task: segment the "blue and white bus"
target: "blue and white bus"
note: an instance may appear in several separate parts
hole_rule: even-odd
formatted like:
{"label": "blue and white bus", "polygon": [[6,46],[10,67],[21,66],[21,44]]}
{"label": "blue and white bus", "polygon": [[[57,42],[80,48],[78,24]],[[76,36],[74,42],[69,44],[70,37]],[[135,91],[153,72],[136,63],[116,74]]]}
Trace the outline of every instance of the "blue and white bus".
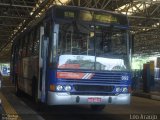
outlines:
{"label": "blue and white bus", "polygon": [[24,31],[14,39],[12,50],[12,62],[11,60],[12,70],[11,74],[16,84],[17,93],[22,91],[32,96],[35,100],[51,105],[91,105],[91,109],[99,110],[103,109],[108,104],[129,104],[131,96],[130,92],[131,84],[131,76],[130,72],[131,64],[131,47],[129,33],[129,28],[127,16],[108,11],[96,9],[78,7],[68,6],[53,6],[41,17],[33,23]]}

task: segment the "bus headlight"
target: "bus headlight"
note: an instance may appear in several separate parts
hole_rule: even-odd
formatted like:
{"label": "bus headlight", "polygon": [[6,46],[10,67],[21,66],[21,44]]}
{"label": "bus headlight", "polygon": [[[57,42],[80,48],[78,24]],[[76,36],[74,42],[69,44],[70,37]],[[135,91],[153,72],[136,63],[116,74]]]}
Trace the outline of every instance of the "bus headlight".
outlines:
{"label": "bus headlight", "polygon": [[116,92],[121,92],[123,90],[119,87],[116,87]]}
{"label": "bus headlight", "polygon": [[129,76],[124,75],[124,76],[121,77],[121,80],[129,80]]}
{"label": "bus headlight", "polygon": [[128,92],[127,86],[126,88],[125,86],[122,90],[122,92]]}
{"label": "bus headlight", "polygon": [[68,85],[64,87],[65,91],[71,91],[71,86]]}
{"label": "bus headlight", "polygon": [[62,85],[57,85],[56,88],[57,91],[62,91],[63,87]]}

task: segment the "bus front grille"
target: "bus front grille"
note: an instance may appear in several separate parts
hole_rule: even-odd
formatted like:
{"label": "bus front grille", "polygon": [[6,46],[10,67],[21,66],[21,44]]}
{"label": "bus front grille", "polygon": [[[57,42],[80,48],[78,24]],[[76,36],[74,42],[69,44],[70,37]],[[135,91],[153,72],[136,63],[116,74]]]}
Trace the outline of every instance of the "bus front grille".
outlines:
{"label": "bus front grille", "polygon": [[74,88],[75,90],[80,92],[81,91],[87,92],[88,91],[101,92],[112,92],[114,88],[114,86],[107,86],[93,85],[74,85]]}

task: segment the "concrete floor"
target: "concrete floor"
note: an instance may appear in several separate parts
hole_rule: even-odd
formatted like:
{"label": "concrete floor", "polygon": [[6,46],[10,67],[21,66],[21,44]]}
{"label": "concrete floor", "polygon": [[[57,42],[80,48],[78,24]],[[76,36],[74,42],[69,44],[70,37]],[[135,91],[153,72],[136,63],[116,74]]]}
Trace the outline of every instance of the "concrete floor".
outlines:
{"label": "concrete floor", "polygon": [[127,120],[131,119],[134,120],[146,117],[146,116],[143,115],[148,115],[147,117],[151,117],[156,120],[160,120],[160,101],[153,100],[149,99],[132,96],[132,100],[130,105],[109,105],[101,112],[95,112],[90,110],[89,106],[66,106],[50,107],[40,104],[38,105],[33,102],[26,96],[24,96],[20,98],[15,95],[15,90],[14,86],[9,83],[11,82],[6,81],[2,82],[7,85],[3,85],[3,87],[1,91],[11,105],[16,111],[18,113],[22,120],[93,120],[91,119],[98,120]]}

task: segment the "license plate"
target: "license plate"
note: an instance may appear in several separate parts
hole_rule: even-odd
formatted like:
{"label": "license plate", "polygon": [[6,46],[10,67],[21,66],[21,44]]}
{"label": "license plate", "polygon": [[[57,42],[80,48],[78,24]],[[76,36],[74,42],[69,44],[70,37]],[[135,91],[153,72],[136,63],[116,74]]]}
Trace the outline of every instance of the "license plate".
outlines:
{"label": "license plate", "polygon": [[91,97],[93,98],[88,98],[88,102],[91,103],[100,103],[102,101],[101,98],[96,98],[98,97],[95,98]]}

